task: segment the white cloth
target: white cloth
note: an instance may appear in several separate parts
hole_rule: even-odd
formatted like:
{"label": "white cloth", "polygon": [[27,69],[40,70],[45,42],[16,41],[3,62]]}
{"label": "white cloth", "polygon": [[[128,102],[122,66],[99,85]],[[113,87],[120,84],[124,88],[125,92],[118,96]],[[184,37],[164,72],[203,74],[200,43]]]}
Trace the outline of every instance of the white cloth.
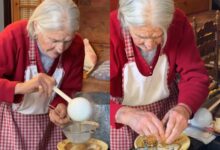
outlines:
{"label": "white cloth", "polygon": [[217,137],[208,132],[202,131],[198,129],[191,127],[187,127],[184,131],[184,132],[186,135],[196,139],[204,143],[205,144],[207,144],[214,140],[214,139]]}
{"label": "white cloth", "polygon": [[133,106],[144,105],[150,104],[156,102],[169,96],[169,92],[167,80],[168,68],[169,64],[168,63],[167,56],[163,54],[159,56],[158,61],[153,71],[152,76],[143,76],[139,71],[135,62],[128,62],[125,66],[123,70],[123,82],[124,98],[122,104],[125,105]]}

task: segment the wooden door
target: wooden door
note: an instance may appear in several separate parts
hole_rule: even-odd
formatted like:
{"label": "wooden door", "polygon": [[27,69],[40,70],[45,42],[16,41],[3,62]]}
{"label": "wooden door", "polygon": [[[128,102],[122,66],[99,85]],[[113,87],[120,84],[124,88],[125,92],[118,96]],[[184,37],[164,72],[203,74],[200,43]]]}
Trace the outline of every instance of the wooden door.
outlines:
{"label": "wooden door", "polygon": [[16,21],[17,20],[24,19],[28,19],[34,10],[43,0],[11,0],[12,12],[12,22]]}

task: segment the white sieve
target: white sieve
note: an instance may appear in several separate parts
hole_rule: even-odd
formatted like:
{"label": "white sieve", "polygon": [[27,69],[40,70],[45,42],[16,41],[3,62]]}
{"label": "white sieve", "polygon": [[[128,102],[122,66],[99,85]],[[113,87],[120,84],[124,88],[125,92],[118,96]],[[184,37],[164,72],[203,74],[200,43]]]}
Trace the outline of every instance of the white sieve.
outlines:
{"label": "white sieve", "polygon": [[90,121],[85,121],[81,122],[73,122],[69,124],[64,127],[63,128],[63,132],[68,139],[73,143],[84,143],[88,141],[99,126],[100,125],[96,122]]}

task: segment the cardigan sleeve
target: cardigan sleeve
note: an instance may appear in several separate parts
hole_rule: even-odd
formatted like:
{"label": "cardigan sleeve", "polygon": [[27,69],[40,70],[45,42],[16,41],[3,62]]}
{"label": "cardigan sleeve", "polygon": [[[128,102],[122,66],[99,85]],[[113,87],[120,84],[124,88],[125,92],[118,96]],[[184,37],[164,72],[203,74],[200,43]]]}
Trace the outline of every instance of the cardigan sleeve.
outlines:
{"label": "cardigan sleeve", "polygon": [[[9,79],[13,79],[14,75],[14,71],[17,63],[16,62],[16,57],[18,57],[17,51],[18,53],[18,48],[17,44],[21,44],[19,41],[23,40],[21,30],[18,30],[21,28],[20,25],[16,24],[14,24],[7,27],[1,32],[0,33],[0,79],[0,101],[4,101],[9,103],[13,103],[16,97],[14,94],[16,83],[17,85],[18,81],[13,81]],[[20,38],[17,37],[21,36],[20,37]]]}
{"label": "cardigan sleeve", "polygon": [[176,69],[177,71],[180,75],[180,80],[178,85],[179,91],[178,103],[183,103],[190,107],[193,113],[199,108],[206,98],[208,94],[208,89],[209,81],[206,69],[205,69],[203,61],[202,61],[200,56],[199,51],[196,46],[194,35],[192,28],[190,24],[187,19],[186,17],[185,20],[183,27],[183,32],[181,36],[182,37],[179,43],[177,50],[176,65]]}
{"label": "cardigan sleeve", "polygon": [[122,49],[120,48],[123,43],[119,42],[121,41],[120,36],[120,28],[119,23],[117,19],[117,11],[113,11],[111,14],[110,19],[111,20],[110,23],[110,96],[110,123],[112,127],[117,128],[119,128],[124,125],[122,124],[116,123],[115,116],[117,112],[122,106],[121,104],[117,103],[115,103],[115,100],[117,100],[120,98],[122,98],[122,71],[121,67],[120,56]]}

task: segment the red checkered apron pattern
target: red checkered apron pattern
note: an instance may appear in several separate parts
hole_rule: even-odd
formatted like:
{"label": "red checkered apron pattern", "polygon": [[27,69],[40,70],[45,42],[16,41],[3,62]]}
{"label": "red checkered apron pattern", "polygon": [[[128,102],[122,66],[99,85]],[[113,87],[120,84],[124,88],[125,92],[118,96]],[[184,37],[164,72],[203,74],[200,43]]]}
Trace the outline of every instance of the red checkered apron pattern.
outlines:
{"label": "red checkered apron pattern", "polygon": [[[57,145],[63,138],[62,132],[60,128],[56,126],[50,121],[48,113],[46,114],[24,114],[14,111],[11,104],[3,102],[0,102],[0,150],[56,150]],[[29,57],[30,63],[35,63],[36,65],[35,56],[34,46],[33,42],[30,42]]]}
{"label": "red checkered apron pattern", "polygon": [[0,150],[56,150],[57,143],[59,142],[63,139],[62,134],[62,133],[59,127],[55,126],[49,119],[48,114],[36,115],[26,115],[19,113],[13,111],[11,105],[6,103],[1,102],[0,105]]}
{"label": "red checkered apron pattern", "polygon": [[[148,111],[152,112],[156,115],[157,115],[159,119],[162,119],[165,114],[174,106],[177,104],[178,94],[178,88],[176,83],[175,81],[169,85],[168,84],[170,93],[169,97],[156,102],[148,105],[136,106],[129,106],[138,110]],[[111,127],[110,130],[110,144],[111,150],[129,150],[134,147],[134,141],[135,139],[138,135],[129,127],[125,125],[124,126],[118,129]],[[128,62],[132,62],[135,60],[133,52],[133,46],[132,48],[131,38],[128,32],[124,30],[123,35],[124,33],[125,45],[125,49],[128,60]],[[114,100],[117,103],[121,104],[122,102],[122,98],[114,98],[110,100]]]}

